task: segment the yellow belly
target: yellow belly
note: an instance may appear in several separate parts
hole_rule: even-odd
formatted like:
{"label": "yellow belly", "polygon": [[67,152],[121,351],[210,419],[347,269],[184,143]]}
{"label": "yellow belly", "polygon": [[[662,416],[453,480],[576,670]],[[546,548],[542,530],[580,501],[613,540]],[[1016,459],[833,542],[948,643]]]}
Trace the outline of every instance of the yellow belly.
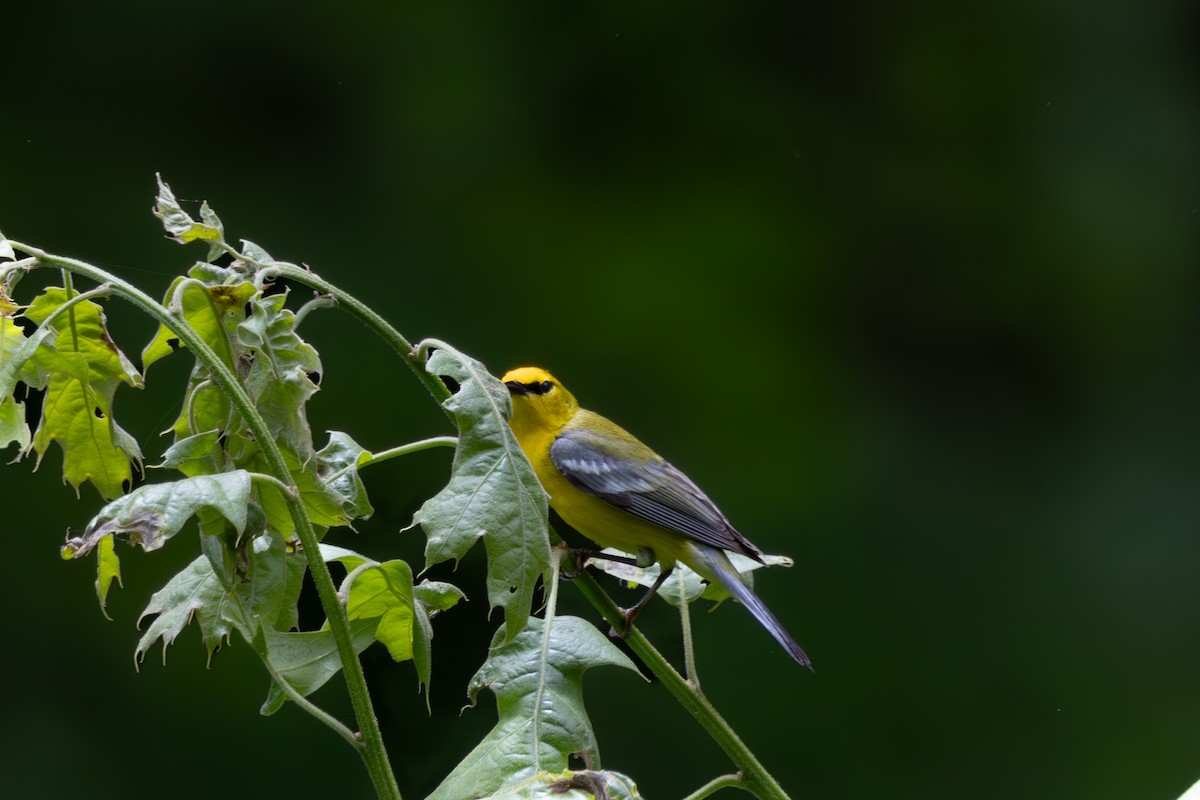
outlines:
{"label": "yellow belly", "polygon": [[636,556],[641,548],[653,549],[655,558],[665,567],[673,566],[677,560],[685,560],[686,544],[684,537],[626,512],[595,496],[583,492],[568,481],[557,469],[550,458],[548,440],[541,447],[537,441],[526,440],[521,443],[550,499],[550,505],[565,522],[589,539],[602,547],[611,547]]}

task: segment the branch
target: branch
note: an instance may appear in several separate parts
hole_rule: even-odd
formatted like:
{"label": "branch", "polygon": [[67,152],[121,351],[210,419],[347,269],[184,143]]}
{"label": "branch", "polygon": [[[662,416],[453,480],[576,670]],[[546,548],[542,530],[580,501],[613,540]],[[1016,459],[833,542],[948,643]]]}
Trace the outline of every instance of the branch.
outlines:
{"label": "branch", "polygon": [[[335,641],[362,741],[359,751],[371,776],[376,792],[380,797],[399,800],[401,795],[389,763],[361,665],[356,652],[344,607],[338,602],[336,587],[321,555],[317,534],[296,491],[288,491],[285,498],[316,589]],[[76,259],[48,254],[39,249],[9,240],[12,246],[37,259],[37,266],[64,269],[110,287],[111,293],[126,300],[172,331],[190,349],[250,428],[266,458],[270,475],[289,487],[293,486],[290,473],[266,423],[234,374],[191,326],[133,285],[103,270]]]}

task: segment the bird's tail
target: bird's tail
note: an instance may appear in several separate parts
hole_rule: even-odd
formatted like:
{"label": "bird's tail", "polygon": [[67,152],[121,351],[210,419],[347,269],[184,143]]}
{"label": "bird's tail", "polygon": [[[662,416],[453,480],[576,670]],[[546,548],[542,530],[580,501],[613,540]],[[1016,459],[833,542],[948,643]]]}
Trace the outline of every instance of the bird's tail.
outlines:
{"label": "bird's tail", "polygon": [[715,579],[722,587],[745,606],[755,618],[775,639],[797,663],[812,670],[811,662],[802,649],[773,614],[745,583],[724,552],[714,547],[692,544],[689,561],[694,562],[702,576],[711,580]]}

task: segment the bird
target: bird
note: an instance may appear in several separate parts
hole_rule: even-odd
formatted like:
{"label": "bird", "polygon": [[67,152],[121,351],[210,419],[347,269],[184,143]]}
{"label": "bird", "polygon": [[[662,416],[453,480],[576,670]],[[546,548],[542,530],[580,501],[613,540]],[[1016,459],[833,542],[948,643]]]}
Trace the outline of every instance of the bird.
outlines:
{"label": "bird", "polygon": [[513,401],[509,425],[549,497],[549,504],[566,523],[600,547],[614,548],[637,557],[611,557],[591,551],[587,555],[647,566],[657,561],[662,570],[649,592],[633,607],[624,610],[626,636],[635,617],[680,562],[711,583],[716,582],[741,603],[797,663],[812,670],[811,660],[764,603],[754,594],[731,563],[726,551],[744,555],[763,564],[763,552],[735,529],[715,504],[691,479],[626,430],[601,415],[584,409],[560,381],[543,368],[526,366],[508,371],[502,379]]}

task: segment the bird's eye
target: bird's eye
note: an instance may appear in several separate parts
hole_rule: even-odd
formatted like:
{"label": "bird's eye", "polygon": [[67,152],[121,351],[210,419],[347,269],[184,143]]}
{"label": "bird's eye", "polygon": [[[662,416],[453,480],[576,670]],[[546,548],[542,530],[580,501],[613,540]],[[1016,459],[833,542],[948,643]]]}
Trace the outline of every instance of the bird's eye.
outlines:
{"label": "bird's eye", "polygon": [[553,387],[553,383],[549,381],[545,381],[540,384],[539,389],[537,393],[541,394],[545,394],[549,392]]}

